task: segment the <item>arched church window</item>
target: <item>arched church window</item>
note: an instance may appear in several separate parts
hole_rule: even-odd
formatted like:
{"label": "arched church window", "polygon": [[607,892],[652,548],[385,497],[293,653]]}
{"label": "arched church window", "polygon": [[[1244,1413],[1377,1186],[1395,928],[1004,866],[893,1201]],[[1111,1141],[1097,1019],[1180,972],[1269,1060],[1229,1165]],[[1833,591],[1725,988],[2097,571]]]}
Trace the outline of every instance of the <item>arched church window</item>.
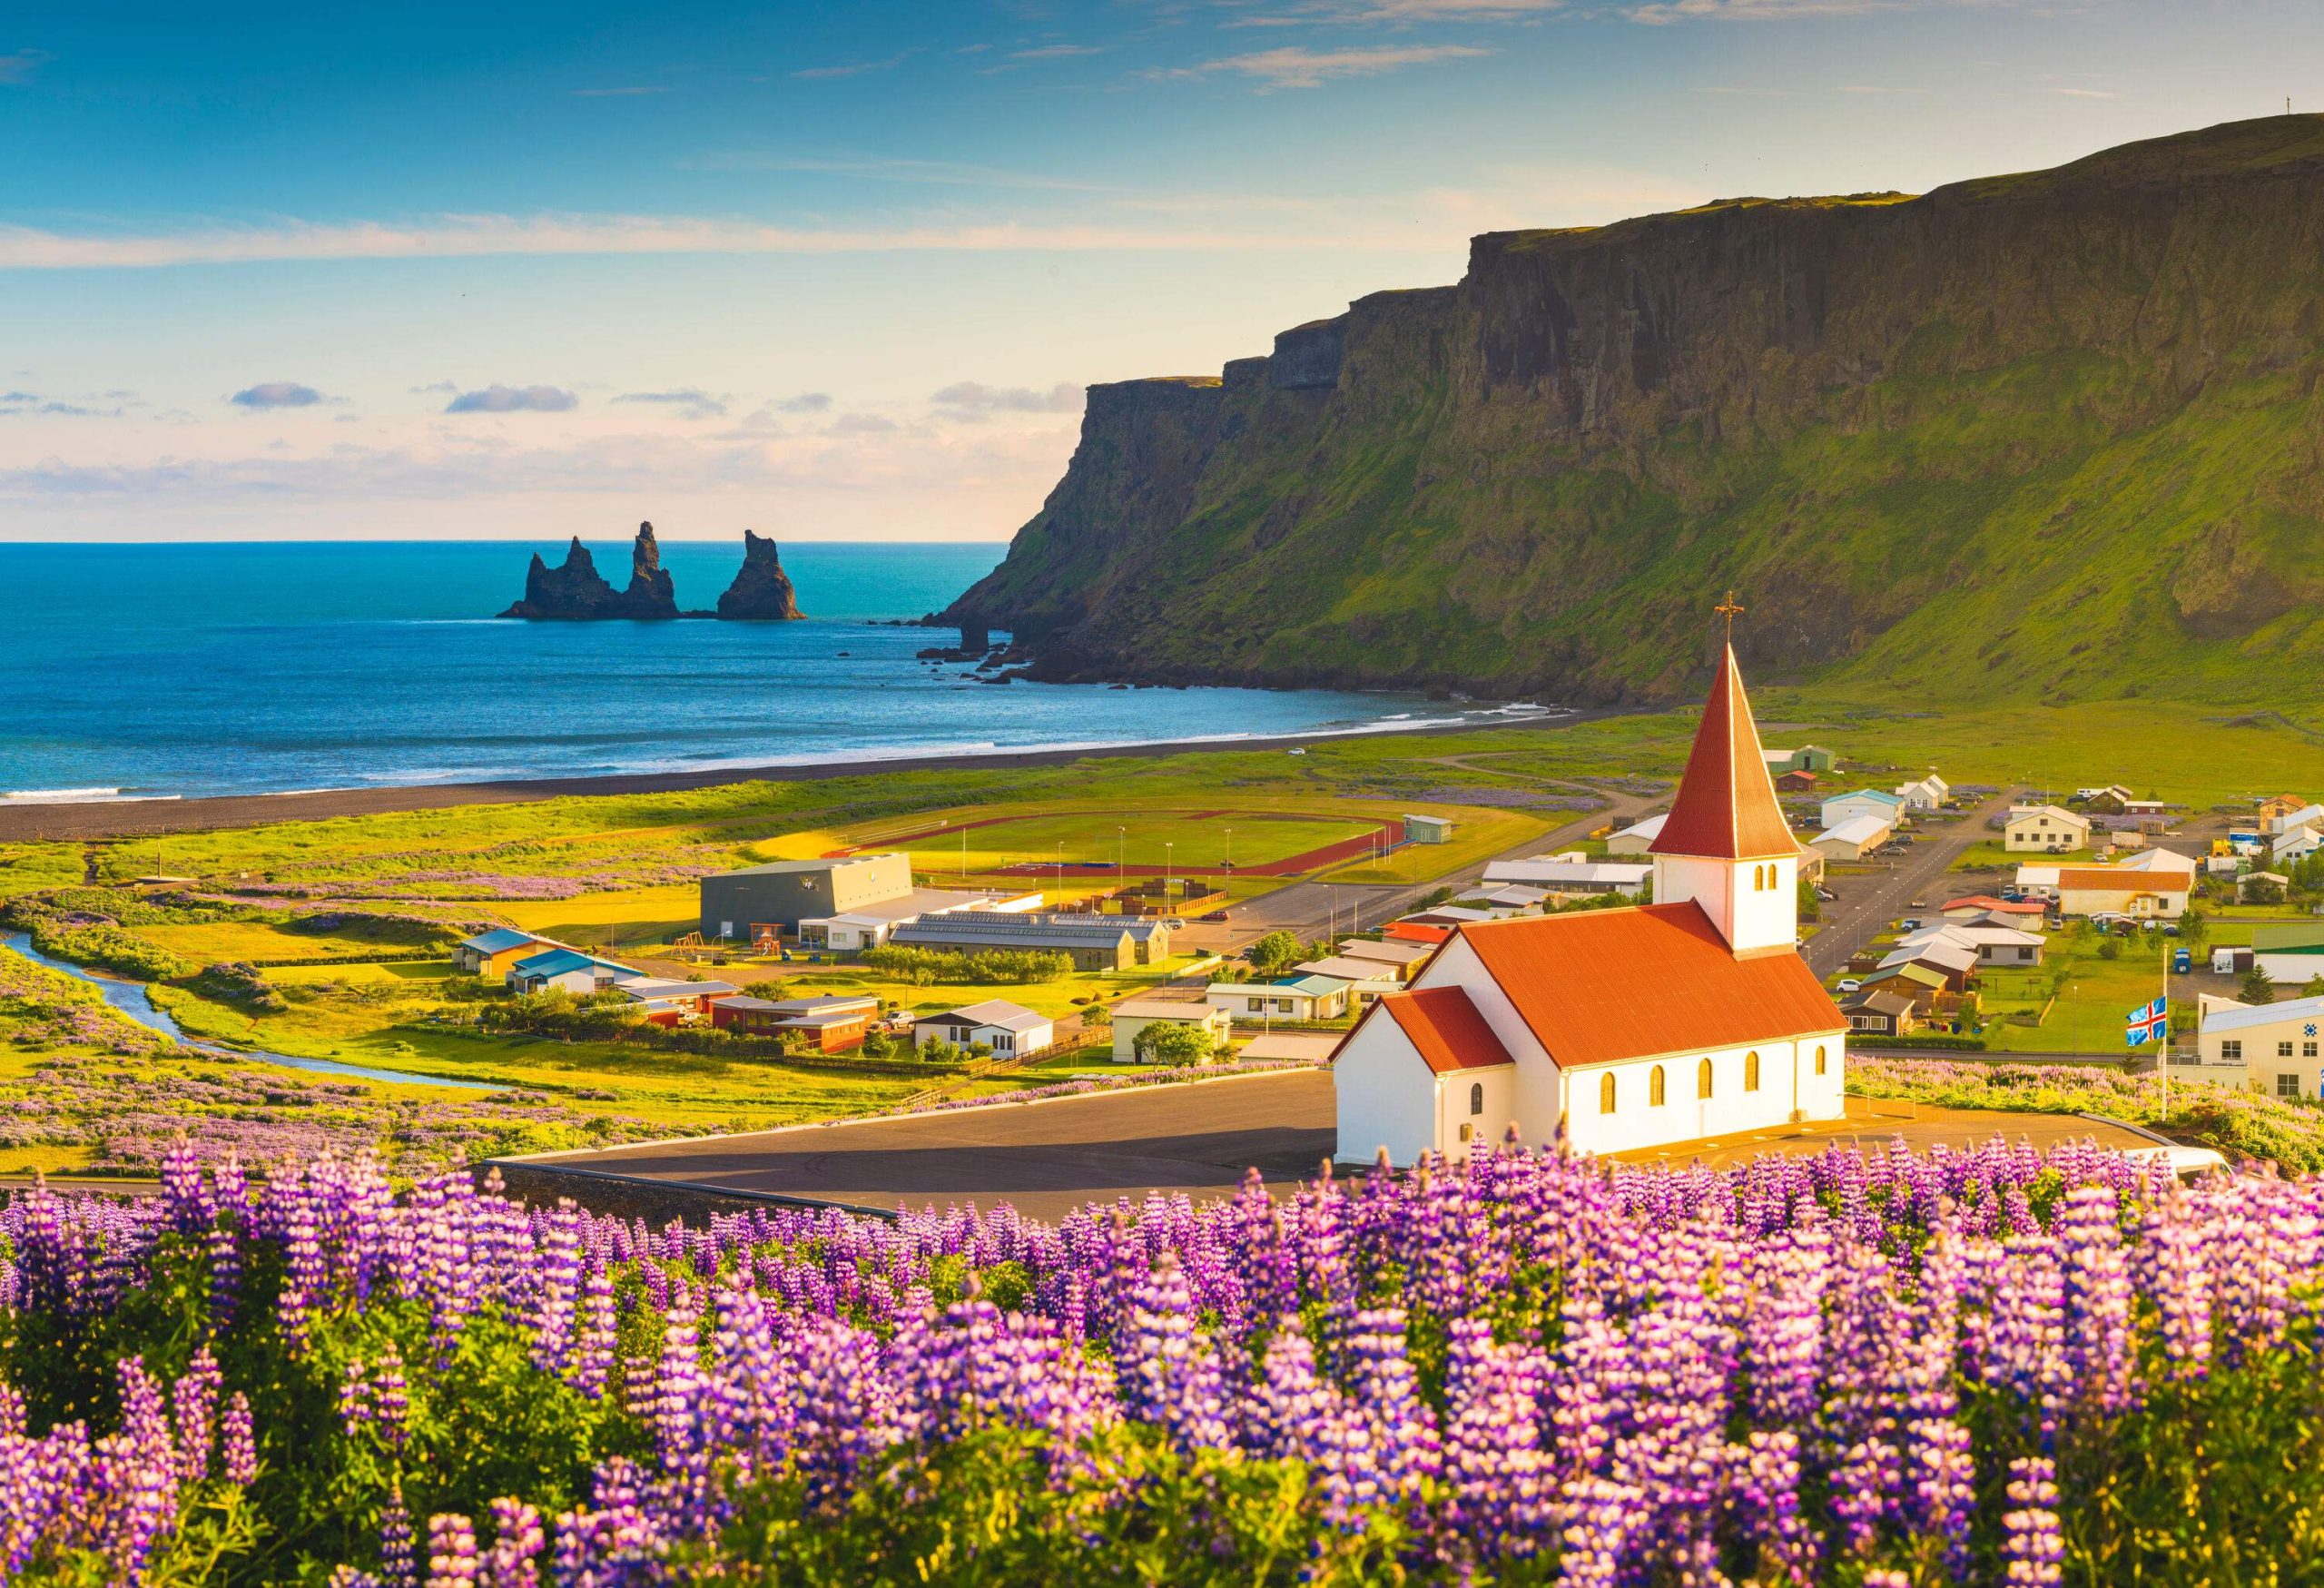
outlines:
{"label": "arched church window", "polygon": [[1827,1074],[1827,1049],[1822,1045],[1818,1045],[1815,1050],[1814,1060],[1814,1073],[1819,1076]]}
{"label": "arched church window", "polygon": [[1666,1102],[1666,1079],[1664,1068],[1659,1064],[1651,1069],[1649,1075],[1649,1106],[1661,1108]]}
{"label": "arched church window", "polygon": [[1698,1094],[1699,1099],[1710,1099],[1713,1095],[1713,1068],[1711,1060],[1707,1057],[1699,1061],[1698,1069]]}
{"label": "arched church window", "polygon": [[1610,1071],[1601,1075],[1600,1088],[1600,1110],[1601,1114],[1612,1114],[1616,1108],[1616,1078]]}
{"label": "arched church window", "polygon": [[1484,1090],[1482,1083],[1472,1083],[1470,1093],[1469,1110],[1472,1115],[1481,1115],[1484,1109]]}
{"label": "arched church window", "polygon": [[1744,1069],[1744,1089],[1747,1092],[1760,1090],[1760,1058],[1757,1050],[1749,1050],[1746,1056]]}

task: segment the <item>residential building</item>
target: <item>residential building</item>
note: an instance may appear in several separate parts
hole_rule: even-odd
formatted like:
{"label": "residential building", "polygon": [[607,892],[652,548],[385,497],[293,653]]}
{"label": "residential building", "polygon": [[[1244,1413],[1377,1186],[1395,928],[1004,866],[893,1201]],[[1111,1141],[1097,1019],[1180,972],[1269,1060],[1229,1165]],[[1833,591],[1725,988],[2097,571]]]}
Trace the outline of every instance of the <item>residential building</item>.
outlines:
{"label": "residential building", "polygon": [[2269,899],[2280,902],[2290,888],[2290,879],[2282,873],[2266,871],[2254,871],[2239,876],[2237,883],[2238,902],[2250,902]]}
{"label": "residential building", "polygon": [[1948,921],[1968,922],[1987,916],[2014,917],[2036,923],[2046,915],[2045,906],[2034,901],[2007,901],[1990,895],[1975,894],[1948,900],[1940,909],[1941,915]]}
{"label": "residential building", "polygon": [[488,980],[505,980],[507,970],[518,961],[565,945],[516,929],[500,928],[476,934],[456,944],[451,954],[455,972]]}
{"label": "residential building", "polygon": [[1893,834],[1893,827],[1880,817],[1867,814],[1850,817],[1827,829],[1810,841],[1810,847],[1827,861],[1852,862],[1861,860],[1888,842]]}
{"label": "residential building", "polygon": [[2251,950],[2254,962],[2277,986],[2303,990],[2311,980],[2324,973],[2324,923],[2263,922],[2253,925]]}
{"label": "residential building", "polygon": [[1054,1045],[1054,1024],[1050,1018],[1005,1000],[991,1000],[920,1019],[913,1023],[914,1045],[919,1048],[940,1040],[959,1047],[987,1046],[996,1058],[1012,1058],[1039,1051]]}
{"label": "residential building", "polygon": [[1408,814],[1402,818],[1404,843],[1440,844],[1449,842],[1455,824],[1451,819],[1433,815]]}
{"label": "residential building", "polygon": [[1807,745],[1797,748],[1763,750],[1760,755],[1771,776],[1788,771],[1801,771],[1819,774],[1830,772],[1837,767],[1837,758],[1831,751],[1819,745]]}
{"label": "residential building", "polygon": [[1433,945],[1415,943],[1391,939],[1379,942],[1353,937],[1338,945],[1337,953],[1348,959],[1377,964],[1391,971],[1400,981],[1408,981],[1419,964],[1424,962],[1433,951]]}
{"label": "residential building", "polygon": [[1257,1025],[1273,1021],[1329,1021],[1345,1015],[1350,1006],[1351,983],[1331,977],[1308,974],[1285,977],[1267,981],[1209,983],[1206,992],[1206,1001],[1226,1011],[1235,1021]]}
{"label": "residential building", "polygon": [[2087,805],[2093,805],[2109,810],[2119,811],[2122,803],[2134,797],[2133,791],[2126,786],[2117,784],[2076,789],[2071,797],[2074,802]]}
{"label": "residential building", "polygon": [[2068,853],[2088,845],[2091,823],[2086,816],[2053,804],[2019,806],[2010,811],[2004,825],[2004,847],[2009,852]]}
{"label": "residential building", "polygon": [[1820,783],[1817,773],[1802,770],[1787,770],[1776,774],[1775,785],[1779,793],[1813,793]]}
{"label": "residential building", "polygon": [[2276,840],[2270,853],[2270,863],[2279,865],[2294,865],[2310,857],[2324,844],[2324,833],[2313,825],[2290,831]]}
{"label": "residential building", "polygon": [[642,1009],[647,1022],[670,1027],[707,1018],[718,1001],[739,995],[739,988],[715,981],[696,981],[641,976],[615,982],[611,990]]}
{"label": "residential building", "polygon": [[1842,1115],[1846,1021],[1796,952],[1798,847],[1780,810],[1731,648],[1725,650],[1670,815],[1652,846],[1655,903],[1461,925],[1405,990],[1378,998],[1334,1053],[1339,1159],[1410,1163],[1432,1152],[1457,1158],[1514,1129],[1530,1145],[1565,1136],[1579,1151],[1613,1152]]}
{"label": "residential building", "polygon": [[1901,944],[1890,952],[1876,965],[1873,977],[1905,965],[1919,965],[1937,971],[1943,977],[1945,991],[1959,991],[1965,989],[1981,966],[1980,953],[1975,947],[1943,941],[1925,941],[1911,945]]}
{"label": "residential building", "polygon": [[1907,1035],[1919,1022],[1919,1008],[1911,998],[1887,990],[1859,991],[1840,1004],[1853,1032],[1891,1036]]}
{"label": "residential building", "polygon": [[1599,896],[1616,893],[1636,898],[1652,873],[1652,864],[1626,862],[1591,862],[1578,856],[1559,855],[1489,863],[1482,878],[1487,885],[1512,885],[1534,888],[1562,896]]}
{"label": "residential building", "polygon": [[1829,829],[1863,816],[1876,818],[1887,828],[1896,828],[1905,813],[1905,802],[1899,795],[1880,790],[1860,789],[1832,796],[1823,801],[1819,808],[1819,820],[1823,828]]}
{"label": "residential building", "polygon": [[1657,814],[1614,832],[1606,839],[1605,849],[1610,857],[1646,856],[1668,819],[1667,814]]}
{"label": "residential building", "polygon": [[2256,810],[2256,817],[2262,832],[2270,831],[2266,824],[2273,818],[2289,814],[2309,806],[2310,803],[2301,796],[2291,794],[2283,794],[2258,801]]}
{"label": "residential building", "polygon": [[1933,1007],[1935,998],[1954,989],[1952,977],[1942,968],[1911,960],[1870,971],[1860,978],[1859,992],[1885,991],[1907,998],[1924,1011]]}
{"label": "residential building", "polygon": [[1386,923],[1382,929],[1384,940],[1415,943],[1431,949],[1447,940],[1452,935],[1452,924],[1408,917]]}
{"label": "residential building", "polygon": [[743,995],[714,1001],[710,1011],[714,1027],[755,1036],[800,1035],[822,1052],[841,1052],[860,1047],[881,1011],[877,998],[841,995],[773,1001]]}
{"label": "residential building", "polygon": [[1183,1024],[1199,1027],[1210,1036],[1214,1052],[1224,1052],[1231,1034],[1232,1016],[1226,1009],[1206,1001],[1147,997],[1129,999],[1111,1010],[1112,1060],[1123,1063],[1137,1061],[1136,1041],[1138,1032],[1155,1024]]}
{"label": "residential building", "polygon": [[2324,1076],[2324,1058],[2319,1055],[2324,1038],[2324,997],[2304,997],[2264,1005],[2240,1005],[2222,1000],[2205,1000],[2201,1011],[2197,1045],[2203,1064],[2231,1065],[2240,1061],[2245,1068],[2247,1085],[2269,1096],[2317,1100]]}
{"label": "residential building", "polygon": [[2175,918],[2187,909],[2192,874],[2173,870],[2142,870],[2126,864],[2103,867],[2067,867],[2060,869],[2057,884],[2061,913],[2069,916],[2123,915],[2137,918]]}
{"label": "residential building", "polygon": [[1900,940],[1899,947],[1914,947],[1927,942],[1940,942],[1974,953],[1981,967],[2031,968],[2041,965],[2047,942],[2043,936],[2010,926],[1950,922],[1913,932]]}
{"label": "residential building", "polygon": [[2059,876],[2063,868],[2054,864],[2035,864],[2021,863],[2016,869],[2014,880],[2016,890],[2031,898],[2055,902],[2058,895]]}
{"label": "residential building", "polygon": [[1360,1009],[1384,993],[1399,991],[1403,981],[1388,966],[1337,954],[1295,965],[1295,970],[1300,974],[1329,977],[1348,983],[1351,1005]]}
{"label": "residential building", "polygon": [[1949,796],[1949,785],[1933,772],[1925,778],[1899,785],[1895,791],[1907,811],[1916,814],[1934,812],[1941,809]]}
{"label": "residential building", "polygon": [[754,927],[770,924],[785,933],[795,933],[802,919],[826,919],[908,896],[913,889],[908,855],[900,852],[811,860],[773,862],[700,879],[700,930],[704,939],[750,942],[759,935]]}
{"label": "residential building", "polygon": [[578,951],[560,946],[514,962],[504,974],[504,982],[513,993],[525,994],[557,990],[585,996],[606,990],[621,981],[638,979],[643,974],[632,968]]}

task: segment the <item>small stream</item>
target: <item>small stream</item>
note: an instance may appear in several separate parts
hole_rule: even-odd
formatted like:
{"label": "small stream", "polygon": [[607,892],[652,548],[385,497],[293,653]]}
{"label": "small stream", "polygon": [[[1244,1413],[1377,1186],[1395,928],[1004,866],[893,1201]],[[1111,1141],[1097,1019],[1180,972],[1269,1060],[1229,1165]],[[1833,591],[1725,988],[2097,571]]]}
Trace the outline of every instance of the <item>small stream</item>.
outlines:
{"label": "small stream", "polygon": [[306,1071],[402,1084],[415,1084],[487,1091],[506,1090],[503,1086],[352,1064],[334,1060],[294,1056],[263,1050],[235,1048],[187,1036],[173,1017],[153,1002],[147,984],[100,974],[38,952],[25,932],[0,932],[0,944],[37,964],[97,987],[105,1002],[129,1019],[168,1036],[191,1049],[224,1057]]}

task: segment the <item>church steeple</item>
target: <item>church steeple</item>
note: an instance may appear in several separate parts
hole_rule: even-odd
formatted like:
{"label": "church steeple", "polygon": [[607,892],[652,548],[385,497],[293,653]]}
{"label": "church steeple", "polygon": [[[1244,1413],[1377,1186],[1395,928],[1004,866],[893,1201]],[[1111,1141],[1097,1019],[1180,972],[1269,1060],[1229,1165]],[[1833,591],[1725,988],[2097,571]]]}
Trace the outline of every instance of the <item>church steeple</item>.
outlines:
{"label": "church steeple", "polygon": [[1655,900],[1659,904],[1694,900],[1709,914],[1736,953],[1790,951],[1796,946],[1798,845],[1780,808],[1730,643],[1726,646],[1671,811],[1649,851],[1655,863]]}

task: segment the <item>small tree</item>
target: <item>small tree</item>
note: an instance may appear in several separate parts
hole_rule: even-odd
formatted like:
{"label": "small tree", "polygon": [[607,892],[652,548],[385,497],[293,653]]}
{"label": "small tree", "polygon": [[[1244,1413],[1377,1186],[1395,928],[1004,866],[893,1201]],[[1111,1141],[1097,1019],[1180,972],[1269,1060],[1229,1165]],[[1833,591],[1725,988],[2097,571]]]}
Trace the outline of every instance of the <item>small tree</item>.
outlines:
{"label": "small tree", "polygon": [[2264,1005],[2274,1002],[2274,987],[2270,978],[2263,968],[2255,963],[2241,977],[2239,991],[2239,1000],[2247,1004]]}
{"label": "small tree", "polygon": [[2324,996],[2324,972],[2311,976],[2302,988],[2302,997]]}
{"label": "small tree", "polygon": [[1187,1067],[1201,1063],[1210,1056],[1214,1045],[1209,1031],[1200,1024],[1172,1021],[1157,1021],[1138,1031],[1132,1046],[1138,1060],[1168,1067]]}
{"label": "small tree", "polygon": [[1815,921],[1820,919],[1822,902],[1814,883],[1803,876],[1798,882],[1797,889],[1797,914],[1802,921]]}
{"label": "small tree", "polygon": [[1293,932],[1279,929],[1261,937],[1246,951],[1245,957],[1255,972],[1266,975],[1298,962],[1303,947]]}
{"label": "small tree", "polygon": [[1094,1001],[1081,1010],[1080,1017],[1085,1028],[1098,1029],[1109,1027],[1113,1021],[1112,1011],[1108,1006]]}
{"label": "small tree", "polygon": [[782,1001],[789,996],[787,985],[783,981],[769,979],[752,981],[744,985],[742,990],[748,996],[773,1001]]}
{"label": "small tree", "polygon": [[2110,933],[2099,943],[2098,955],[2102,960],[2110,961],[2119,960],[2122,953],[2122,943],[2120,939]]}
{"label": "small tree", "polygon": [[888,1032],[881,1029],[875,1027],[869,1031],[858,1050],[861,1056],[867,1059],[886,1059],[891,1053],[891,1041]]}
{"label": "small tree", "polygon": [[2181,915],[2178,922],[2181,939],[2191,945],[2200,945],[2204,939],[2207,930],[2206,916],[2191,904]]}

